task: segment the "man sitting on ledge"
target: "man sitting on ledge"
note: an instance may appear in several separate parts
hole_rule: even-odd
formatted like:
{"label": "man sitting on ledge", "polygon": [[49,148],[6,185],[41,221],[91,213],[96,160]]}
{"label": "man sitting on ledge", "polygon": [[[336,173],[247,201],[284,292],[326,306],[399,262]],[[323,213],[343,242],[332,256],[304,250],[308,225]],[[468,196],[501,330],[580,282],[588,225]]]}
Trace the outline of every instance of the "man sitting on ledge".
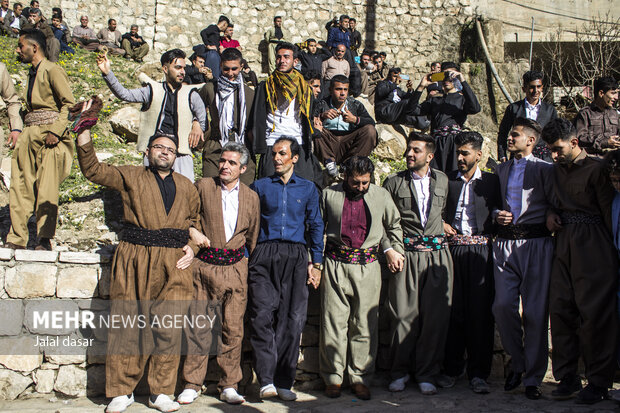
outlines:
{"label": "man sitting on ledge", "polygon": [[389,69],[386,79],[377,84],[375,92],[375,113],[377,122],[388,124],[400,124],[415,125],[418,119],[412,115],[414,107],[410,102],[413,90],[413,85],[410,79],[407,83],[408,92],[404,92],[399,86],[401,79],[400,77],[401,71],[397,66]]}

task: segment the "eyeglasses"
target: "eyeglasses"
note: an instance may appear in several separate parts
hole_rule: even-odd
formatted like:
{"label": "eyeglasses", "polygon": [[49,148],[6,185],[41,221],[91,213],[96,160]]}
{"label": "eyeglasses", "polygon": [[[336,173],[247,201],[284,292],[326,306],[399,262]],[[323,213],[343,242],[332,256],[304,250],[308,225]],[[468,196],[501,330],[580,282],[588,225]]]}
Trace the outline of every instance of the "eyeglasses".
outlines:
{"label": "eyeglasses", "polygon": [[175,155],[177,154],[177,150],[173,148],[160,144],[155,144],[150,147],[153,149],[161,150],[162,152],[169,153],[173,155]]}

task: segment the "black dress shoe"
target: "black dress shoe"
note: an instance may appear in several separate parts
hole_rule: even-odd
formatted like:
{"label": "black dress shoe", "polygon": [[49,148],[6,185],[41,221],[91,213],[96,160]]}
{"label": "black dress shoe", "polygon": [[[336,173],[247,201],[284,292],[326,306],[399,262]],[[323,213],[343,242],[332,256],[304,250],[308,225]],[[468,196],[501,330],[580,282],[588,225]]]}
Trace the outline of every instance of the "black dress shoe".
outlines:
{"label": "black dress shoe", "polygon": [[556,389],[551,392],[552,397],[557,400],[565,400],[571,398],[574,394],[582,389],[581,379],[575,375],[568,375],[562,378]]}
{"label": "black dress shoe", "polygon": [[608,395],[608,389],[604,387],[597,386],[593,384],[588,384],[584,389],[579,392],[575,401],[578,404],[586,404],[591,405],[607,399]]}
{"label": "black dress shoe", "polygon": [[521,383],[522,377],[522,373],[520,373],[510,372],[505,382],[505,386],[504,387],[505,391],[510,391],[516,389]]}
{"label": "black dress shoe", "polygon": [[537,400],[541,398],[542,397],[542,393],[539,387],[537,386],[526,386],[525,390],[525,394],[527,398],[533,400]]}

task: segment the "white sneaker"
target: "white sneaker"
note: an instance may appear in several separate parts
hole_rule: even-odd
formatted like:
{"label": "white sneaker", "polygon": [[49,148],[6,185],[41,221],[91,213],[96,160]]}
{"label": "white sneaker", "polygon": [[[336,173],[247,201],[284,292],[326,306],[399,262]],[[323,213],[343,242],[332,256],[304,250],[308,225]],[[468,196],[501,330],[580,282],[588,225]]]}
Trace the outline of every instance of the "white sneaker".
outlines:
{"label": "white sneaker", "polygon": [[220,396],[220,400],[227,402],[225,403],[234,404],[241,404],[245,402],[245,398],[243,396],[239,395],[235,388],[226,388],[221,392]]}
{"label": "white sneaker", "polygon": [[434,395],[437,393],[437,389],[435,385],[431,383],[427,382],[421,382],[419,383],[418,384],[422,395]]}
{"label": "white sneaker", "polygon": [[148,404],[150,408],[154,408],[162,412],[172,412],[176,411],[180,409],[180,404],[174,401],[168,396],[164,394],[159,394],[154,403],[149,396],[149,402]]}
{"label": "white sneaker", "polygon": [[108,413],[120,413],[125,411],[134,401],[133,393],[129,396],[125,395],[114,397],[111,402],[107,406],[105,412]]}
{"label": "white sneaker", "polygon": [[193,389],[187,388],[183,390],[183,391],[177,398],[178,403],[183,405],[187,404],[191,404],[199,395],[197,391]]}
{"label": "white sneaker", "polygon": [[400,378],[393,381],[389,384],[389,391],[394,392],[399,392],[404,390],[406,383],[410,380],[410,376],[408,374]]}
{"label": "white sneaker", "polygon": [[261,399],[274,397],[278,395],[278,393],[274,385],[272,384],[268,384],[268,385],[261,387],[260,392],[259,394]]}
{"label": "white sneaker", "polygon": [[325,163],[325,167],[331,177],[336,177],[338,174],[338,167],[334,161],[330,160],[329,161]]}
{"label": "white sneaker", "polygon": [[282,388],[277,388],[277,393],[280,399],[284,400],[285,401],[293,401],[297,399],[297,394],[291,390]]}

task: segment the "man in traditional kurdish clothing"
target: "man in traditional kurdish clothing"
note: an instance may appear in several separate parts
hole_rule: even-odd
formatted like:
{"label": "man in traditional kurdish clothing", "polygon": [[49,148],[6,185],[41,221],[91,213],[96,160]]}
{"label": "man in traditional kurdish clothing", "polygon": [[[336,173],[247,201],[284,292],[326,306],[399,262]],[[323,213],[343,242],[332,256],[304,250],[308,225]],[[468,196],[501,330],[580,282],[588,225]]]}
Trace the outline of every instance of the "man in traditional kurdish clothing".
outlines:
{"label": "man in traditional kurdish clothing", "polygon": [[[612,236],[612,204],[615,193],[608,174],[601,160],[587,155],[585,150],[581,148],[577,131],[570,122],[563,119],[555,119],[548,123],[541,134],[550,149],[554,160],[553,174],[554,194],[560,217],[553,223],[556,234],[556,246],[551,273],[549,304],[553,350],[552,361],[554,377],[562,381],[552,395],[558,399],[569,398],[579,390],[576,402],[582,404],[594,404],[607,398],[608,388],[612,387],[616,368],[617,344],[615,339],[618,329],[617,307],[618,259]],[[578,374],[578,361],[581,357],[585,366],[585,374],[588,385],[581,391],[581,380]]]}
{"label": "man in traditional kurdish clothing", "polygon": [[[32,29],[23,31],[19,39],[17,50],[19,61],[31,64],[25,96],[27,112],[24,119],[25,127],[17,139],[11,162],[11,182],[9,196],[11,228],[7,238],[7,247],[25,249],[28,239],[27,222],[34,211],[36,218],[38,239],[36,249],[51,250],[51,240],[54,236],[57,222],[59,189],[60,184],[70,173],[73,155],[73,144],[65,131],[68,123],[69,107],[75,104],[66,73],[60,66],[47,60],[44,55],[45,43],[45,36],[40,30]],[[16,134],[12,134],[14,143]]]}
{"label": "man in traditional kurdish clothing", "polygon": [[281,16],[275,16],[273,20],[274,26],[264,33],[264,38],[268,43],[267,55],[268,57],[268,66],[269,74],[272,74],[277,67],[276,60],[276,48],[280,43],[293,41],[290,35],[290,33],[282,26],[283,20]]}
{"label": "man in traditional kurdish clothing", "polygon": [[[507,149],[513,158],[497,166],[495,173],[499,176],[502,207],[493,213],[495,221],[498,225],[496,238],[493,244],[495,294],[493,312],[504,349],[511,357],[511,368],[503,388],[507,391],[515,390],[524,380],[526,398],[539,399],[542,395],[540,387],[548,365],[548,293],[553,250],[553,241],[547,225],[547,217],[552,215],[552,164],[535,157],[532,153],[540,136],[540,126],[532,119],[516,118],[507,141]],[[522,315],[519,310],[520,300],[523,307]]]}
{"label": "man in traditional kurdish clothing", "polygon": [[[259,231],[260,217],[260,206],[257,194],[239,180],[247,167],[250,153],[242,143],[229,142],[221,149],[219,177],[202,179],[195,183],[202,202],[201,215],[203,234],[194,229],[190,230],[197,245],[202,248],[197,255],[198,260],[194,266],[194,300],[190,308],[190,314],[208,314],[210,310],[203,305],[218,302],[222,305],[222,347],[216,359],[223,373],[218,386],[221,400],[233,404],[243,403],[245,399],[237,393],[237,386],[242,377],[240,364],[243,334],[243,323],[247,300],[248,259],[244,258],[245,249],[251,255],[255,247]],[[186,383],[185,388],[176,401],[182,404],[189,404],[197,398],[206,375],[209,352],[213,338],[210,330],[186,329],[188,352],[183,368],[183,377]]]}
{"label": "man in traditional kurdish clothing", "polygon": [[[185,53],[179,49],[173,49],[164,53],[160,59],[165,78],[164,82],[158,82],[148,79],[148,84],[140,88],[128,90],[117,79],[111,69],[110,61],[105,53],[100,54],[97,59],[97,64],[109,88],[120,99],[127,102],[141,103],[140,129],[136,149],[140,152],[145,152],[148,140],[154,134],[159,132],[177,136],[179,140],[178,155],[175,162],[174,170],[194,182],[194,172],[191,148],[195,148],[204,137],[203,132],[206,128],[206,115],[205,106],[197,91],[200,85],[186,85],[182,84],[185,74]],[[148,160],[145,155],[144,163],[148,167]]]}
{"label": "man in traditional kurdish clothing", "polygon": [[395,273],[389,280],[388,295],[388,308],[392,319],[391,332],[391,355],[392,361],[390,391],[402,391],[410,377],[408,373],[412,368],[423,396],[437,393],[435,382],[441,367],[450,317],[453,267],[452,260],[445,241],[442,217],[448,191],[448,179],[444,173],[430,167],[435,147],[434,139],[427,135],[411,133],[406,152],[407,169],[386,179],[384,185],[399,210],[404,237],[405,263],[401,260],[390,268]]}
{"label": "man in traditional kurdish clothing", "polygon": [[[280,137],[273,145],[272,152],[275,174],[255,181],[251,187],[259,195],[261,216],[260,233],[257,246],[250,260],[248,281],[249,297],[250,341],[254,351],[254,367],[260,386],[260,398],[279,396],[283,400],[295,400],[297,396],[291,389],[295,379],[301,334],[306,321],[308,293],[307,283],[318,287],[321,278],[324,224],[321,218],[318,190],[315,185],[294,173],[294,168],[299,156],[299,145],[294,138]],[[306,231],[310,240],[310,259],[306,245]]]}
{"label": "man in traditional kurdish clothing", "polygon": [[[208,109],[210,116],[210,127],[206,135],[202,158],[202,169],[203,177],[213,177],[218,176],[220,159],[222,148],[227,142],[235,142],[246,145],[247,127],[254,97],[254,90],[245,84],[241,72],[242,67],[241,63],[242,55],[240,51],[235,48],[230,48],[223,51],[220,57],[221,61],[221,76],[214,82],[208,82],[199,92]],[[254,161],[250,158],[240,178],[244,184],[249,185],[254,181],[256,169]]]}
{"label": "man in traditional kurdish clothing", "polygon": [[253,153],[262,155],[258,167],[258,178],[268,177],[274,174],[274,166],[271,159],[272,146],[277,139],[284,136],[294,138],[300,147],[298,161],[295,166],[295,174],[316,184],[323,187],[323,178],[320,166],[317,159],[312,152],[312,134],[313,92],[301,73],[293,68],[295,57],[295,46],[289,43],[279,43],[276,48],[276,56],[277,68],[266,81],[261,83],[256,90],[250,121],[249,130],[253,145]]}
{"label": "man in traditional kurdish clothing", "polygon": [[123,199],[125,229],[114,256],[110,286],[111,315],[133,315],[139,306],[149,325],[144,328],[108,328],[108,349],[106,359],[106,396],[113,398],[106,409],[107,413],[123,412],[134,401],[133,392],[148,364],[149,406],[164,412],[176,411],[180,406],[168,396],[174,393],[181,349],[182,329],[153,323],[156,318],[162,320],[164,316],[182,316],[187,314],[192,296],[192,272],[190,268],[197,246],[189,238],[189,228],[200,228],[200,201],[197,190],[188,179],[172,171],[177,149],[176,136],[156,134],[149,140],[146,152],[150,166],[114,166],[98,162],[90,136],[90,131],[86,129],[78,134],[77,143],[78,160],[84,176],[92,182],[120,191]]}
{"label": "man in traditional kurdish clothing", "polygon": [[23,122],[20,115],[21,104],[14,87],[13,82],[8,71],[7,71],[5,63],[0,63],[0,95],[6,106],[9,119],[9,129],[10,131],[7,142],[10,147],[13,148],[17,142],[19,136],[22,131],[23,126]]}
{"label": "man in traditional kurdish clothing", "polygon": [[[344,172],[344,181],[323,191],[322,198],[323,217],[326,224],[327,240],[324,275],[320,290],[321,296],[320,373],[326,384],[326,396],[339,397],[346,368],[353,391],[358,398],[365,400],[370,398],[370,379],[373,372],[378,343],[378,331],[379,297],[381,289],[381,272],[378,257],[379,251],[385,251],[389,265],[403,259],[402,232],[400,225],[400,215],[389,194],[385,189],[370,183],[375,167],[368,157],[352,156],[342,165]],[[384,233],[387,239],[381,243]]]}
{"label": "man in traditional kurdish clothing", "polygon": [[[494,338],[494,321],[492,313],[492,307],[494,292],[491,241],[494,229],[492,214],[500,205],[500,192],[499,181],[496,175],[481,171],[478,165],[482,156],[483,137],[477,132],[461,132],[455,139],[458,170],[448,173],[449,188],[444,215],[444,226],[454,264],[454,278],[451,315],[444,361],[443,387],[451,387],[466,368],[472,391],[481,394],[490,392],[487,380],[491,370]],[[466,351],[467,362],[463,359]]]}

